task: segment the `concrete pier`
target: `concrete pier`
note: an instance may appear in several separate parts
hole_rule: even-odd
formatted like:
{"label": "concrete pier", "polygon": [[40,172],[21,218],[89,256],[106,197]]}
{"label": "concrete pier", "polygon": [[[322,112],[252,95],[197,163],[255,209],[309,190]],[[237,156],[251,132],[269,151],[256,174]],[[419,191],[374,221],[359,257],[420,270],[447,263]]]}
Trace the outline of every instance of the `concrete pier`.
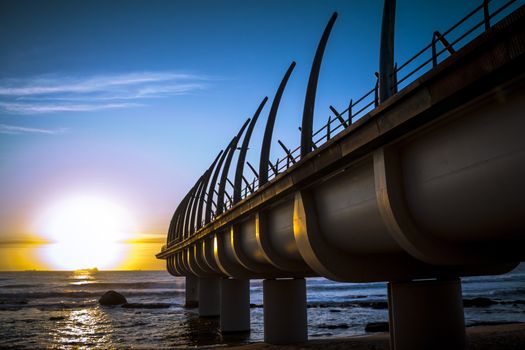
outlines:
{"label": "concrete pier", "polygon": [[401,282],[392,282],[388,284],[389,311],[391,344],[392,350],[445,349],[464,350],[466,346],[466,338],[460,279],[432,280]]}
{"label": "concrete pier", "polygon": [[306,282],[304,278],[286,279],[263,280],[263,287],[264,321],[264,341],[273,344],[287,344],[307,341],[308,337],[307,326]]}
{"label": "concrete pier", "polygon": [[220,315],[220,278],[199,278],[199,317],[216,317]]}
{"label": "concrete pier", "polygon": [[195,308],[199,306],[198,298],[199,294],[199,282],[197,277],[191,276],[185,276],[185,301],[184,308]]}
{"label": "concrete pier", "polygon": [[245,279],[244,280],[238,279],[226,278],[220,280],[220,329],[222,333],[250,332],[250,297],[249,280]]}

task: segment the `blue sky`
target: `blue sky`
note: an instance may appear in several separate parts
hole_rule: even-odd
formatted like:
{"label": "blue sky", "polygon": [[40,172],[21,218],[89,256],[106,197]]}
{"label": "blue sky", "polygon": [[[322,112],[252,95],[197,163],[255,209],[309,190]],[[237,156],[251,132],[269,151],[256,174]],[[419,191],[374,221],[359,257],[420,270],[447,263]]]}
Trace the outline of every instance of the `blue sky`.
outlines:
{"label": "blue sky", "polygon": [[[181,0],[175,1],[0,1],[0,240],[30,235],[34,219],[40,211],[59,197],[78,192],[100,193],[124,204],[136,219],[142,232],[158,234],[166,231],[172,212],[183,195],[235,133],[245,119],[251,116],[264,96],[272,98],[283,74],[292,60],[298,62],[283,98],[277,119],[274,140],[281,139],[290,147],[298,145],[304,93],[314,52],[325,25],[334,10],[340,13],[326,49],[319,82],[316,106],[316,124],[320,125],[329,115],[329,104],[344,110],[350,98],[357,98],[373,86],[378,65],[379,35],[382,1],[327,0],[323,1],[246,1]],[[396,31],[396,61],[402,62],[428,43],[434,30],[445,30],[481,2],[465,1],[420,1],[398,0]],[[268,111],[268,103],[256,127],[248,159],[255,163]],[[272,158],[277,157],[279,149],[275,143]]]}

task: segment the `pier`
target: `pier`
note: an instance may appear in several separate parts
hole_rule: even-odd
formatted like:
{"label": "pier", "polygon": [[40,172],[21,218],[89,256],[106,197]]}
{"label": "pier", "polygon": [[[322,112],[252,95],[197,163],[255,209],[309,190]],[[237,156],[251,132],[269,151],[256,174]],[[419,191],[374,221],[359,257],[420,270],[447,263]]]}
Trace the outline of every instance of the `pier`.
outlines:
{"label": "pier", "polygon": [[[299,144],[295,149],[272,137],[279,104],[296,64],[291,61],[272,99],[263,97],[248,120],[193,185],[175,210],[167,234],[167,243],[156,256],[166,260],[169,273],[186,278],[186,306],[198,308],[201,317],[219,317],[222,333],[250,331],[249,279],[263,279],[264,336],[267,343],[284,344],[308,341],[305,278],[319,276],[342,282],[387,281],[391,349],[465,349],[466,341],[460,277],[506,273],[525,259],[525,4],[508,11],[520,1],[483,1],[447,31],[429,33],[429,44],[404,63],[396,64],[394,50],[395,0],[384,1],[376,84],[367,93],[343,106],[328,106],[331,115],[321,129],[313,130],[316,89],[325,48],[338,17],[334,12],[319,39],[306,88]],[[249,144],[254,128],[262,123],[267,112],[262,146]],[[261,150],[258,167],[246,162],[248,150]],[[270,147],[282,149],[282,157],[274,161],[269,159]]]}

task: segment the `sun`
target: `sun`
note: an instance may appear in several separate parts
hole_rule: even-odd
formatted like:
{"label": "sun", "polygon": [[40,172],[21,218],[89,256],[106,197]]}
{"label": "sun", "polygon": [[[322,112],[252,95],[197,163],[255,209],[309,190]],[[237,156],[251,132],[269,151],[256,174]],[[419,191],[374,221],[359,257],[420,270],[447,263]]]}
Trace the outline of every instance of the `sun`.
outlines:
{"label": "sun", "polygon": [[43,251],[43,257],[53,268],[69,270],[96,267],[100,269],[111,269],[117,267],[125,257],[126,249],[125,240],[131,238],[133,231],[132,221],[128,213],[120,206],[113,202],[102,197],[81,195],[67,198],[55,203],[45,210],[39,221],[38,232],[51,242]]}

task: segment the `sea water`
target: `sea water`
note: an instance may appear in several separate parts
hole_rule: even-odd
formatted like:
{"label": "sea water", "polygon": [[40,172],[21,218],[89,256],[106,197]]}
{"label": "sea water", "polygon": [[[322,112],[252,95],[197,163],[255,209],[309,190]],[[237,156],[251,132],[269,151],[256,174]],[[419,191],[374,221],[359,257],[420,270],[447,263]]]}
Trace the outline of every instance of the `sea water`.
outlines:
{"label": "sea water", "polygon": [[[258,280],[251,281],[251,333],[233,338],[223,338],[218,330],[218,319],[199,319],[197,309],[184,309],[184,278],[176,278],[163,271],[99,271],[54,272],[28,271],[24,272],[0,272],[0,348],[119,348],[165,348],[263,341],[262,283]],[[326,337],[363,334],[366,323],[373,322],[387,322],[386,283],[339,283],[320,278],[307,279],[308,301],[308,332],[311,339]],[[462,278],[463,299],[488,298],[490,305],[465,308],[466,326],[487,323],[525,322],[525,264],[521,264],[518,268],[504,275]],[[98,299],[107,290],[116,290],[125,296],[130,303],[137,303],[134,308],[99,306]],[[152,303],[164,303],[163,308],[155,309],[146,307]]]}

